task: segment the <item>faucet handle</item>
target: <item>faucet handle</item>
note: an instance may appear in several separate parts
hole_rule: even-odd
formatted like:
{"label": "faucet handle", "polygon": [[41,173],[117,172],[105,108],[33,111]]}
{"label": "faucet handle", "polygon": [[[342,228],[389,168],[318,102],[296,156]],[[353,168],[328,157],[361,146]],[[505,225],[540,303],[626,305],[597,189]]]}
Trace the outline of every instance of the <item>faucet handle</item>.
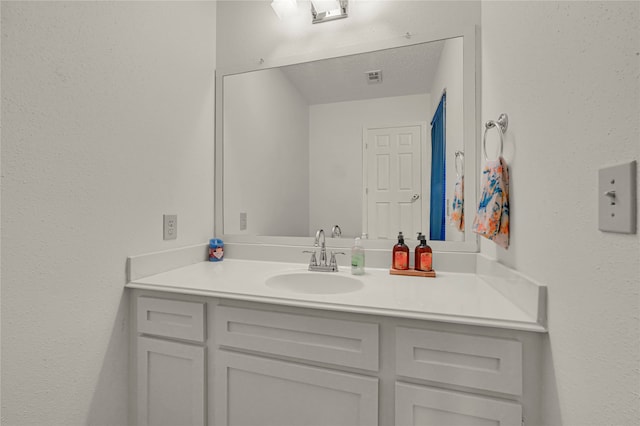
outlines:
{"label": "faucet handle", "polygon": [[330,266],[335,266],[337,269],[337,263],[335,255],[338,254],[342,255],[346,255],[346,253],[342,252],[337,252],[331,251],[330,264]]}
{"label": "faucet handle", "polygon": [[304,250],[303,253],[308,253],[312,254],[312,255],[309,262],[309,266],[317,266],[318,264],[316,258],[316,252],[314,251]]}

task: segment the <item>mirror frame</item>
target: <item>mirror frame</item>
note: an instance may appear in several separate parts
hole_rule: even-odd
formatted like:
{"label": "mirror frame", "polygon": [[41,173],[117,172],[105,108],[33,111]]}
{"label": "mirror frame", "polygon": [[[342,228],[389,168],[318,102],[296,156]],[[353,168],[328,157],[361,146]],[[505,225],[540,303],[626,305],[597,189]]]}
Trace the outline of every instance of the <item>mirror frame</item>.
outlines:
{"label": "mirror frame", "polygon": [[[463,36],[463,130],[465,161],[464,195],[466,216],[464,241],[428,241],[434,251],[445,252],[479,252],[479,240],[477,234],[472,232],[473,213],[477,205],[479,167],[478,152],[480,133],[476,130],[480,119],[480,74],[478,40],[478,26],[456,29],[452,28],[434,33],[404,36],[388,40],[378,41],[314,52],[287,58],[264,60],[260,64],[215,71],[216,113],[215,127],[214,216],[214,234],[228,243],[253,244],[263,244],[283,246],[309,246],[313,244],[314,237],[258,236],[254,235],[224,234],[223,183],[224,176],[223,145],[223,78],[228,75],[262,70],[301,63],[321,60],[437,41]],[[394,240],[373,240],[363,240],[363,246],[367,249],[391,249]],[[327,238],[327,246],[339,248],[350,248],[353,243],[353,238]]]}

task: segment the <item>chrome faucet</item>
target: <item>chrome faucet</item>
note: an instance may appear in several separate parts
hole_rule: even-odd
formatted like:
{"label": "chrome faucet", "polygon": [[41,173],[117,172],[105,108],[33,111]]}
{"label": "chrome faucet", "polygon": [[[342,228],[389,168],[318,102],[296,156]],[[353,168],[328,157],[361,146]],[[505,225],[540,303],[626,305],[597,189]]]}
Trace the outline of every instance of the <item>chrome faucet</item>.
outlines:
{"label": "chrome faucet", "polygon": [[332,229],[332,238],[340,238],[341,236],[341,229],[339,225],[334,225],[334,226]]}
{"label": "chrome faucet", "polygon": [[316,233],[314,244],[314,247],[320,247],[320,253],[319,258],[316,258],[316,251],[302,251],[305,253],[311,253],[311,256],[309,264],[309,270],[312,271],[335,272],[339,271],[335,255],[338,254],[346,254],[342,252],[331,252],[331,256],[329,262],[327,262],[326,245],[325,233],[323,229],[319,229]]}

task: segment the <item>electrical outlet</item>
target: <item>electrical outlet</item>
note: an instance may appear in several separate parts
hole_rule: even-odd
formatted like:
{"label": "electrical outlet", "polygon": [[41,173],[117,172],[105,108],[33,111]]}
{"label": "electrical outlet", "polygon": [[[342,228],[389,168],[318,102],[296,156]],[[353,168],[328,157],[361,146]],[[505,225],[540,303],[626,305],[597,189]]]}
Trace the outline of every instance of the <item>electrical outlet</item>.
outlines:
{"label": "electrical outlet", "polygon": [[164,226],[163,224],[163,239],[168,240],[177,239],[177,215],[169,215],[165,214],[163,217]]}
{"label": "electrical outlet", "polygon": [[601,168],[599,171],[598,195],[599,213],[599,230],[607,232],[614,232],[635,234],[637,225],[636,174],[636,160],[631,162],[609,167]]}
{"label": "electrical outlet", "polygon": [[240,230],[242,231],[247,229],[247,213],[245,212],[241,212],[240,215]]}

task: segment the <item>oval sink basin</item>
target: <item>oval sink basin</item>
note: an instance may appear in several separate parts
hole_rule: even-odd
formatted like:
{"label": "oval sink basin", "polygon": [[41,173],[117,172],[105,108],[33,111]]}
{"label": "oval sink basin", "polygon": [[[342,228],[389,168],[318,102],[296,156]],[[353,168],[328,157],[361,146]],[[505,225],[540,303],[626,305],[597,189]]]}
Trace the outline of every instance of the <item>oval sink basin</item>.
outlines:
{"label": "oval sink basin", "polygon": [[334,294],[347,293],[359,290],[363,287],[363,283],[359,280],[354,278],[329,272],[308,272],[298,272],[288,273],[272,276],[265,281],[266,285],[271,288],[288,291],[296,293],[313,294]]}

